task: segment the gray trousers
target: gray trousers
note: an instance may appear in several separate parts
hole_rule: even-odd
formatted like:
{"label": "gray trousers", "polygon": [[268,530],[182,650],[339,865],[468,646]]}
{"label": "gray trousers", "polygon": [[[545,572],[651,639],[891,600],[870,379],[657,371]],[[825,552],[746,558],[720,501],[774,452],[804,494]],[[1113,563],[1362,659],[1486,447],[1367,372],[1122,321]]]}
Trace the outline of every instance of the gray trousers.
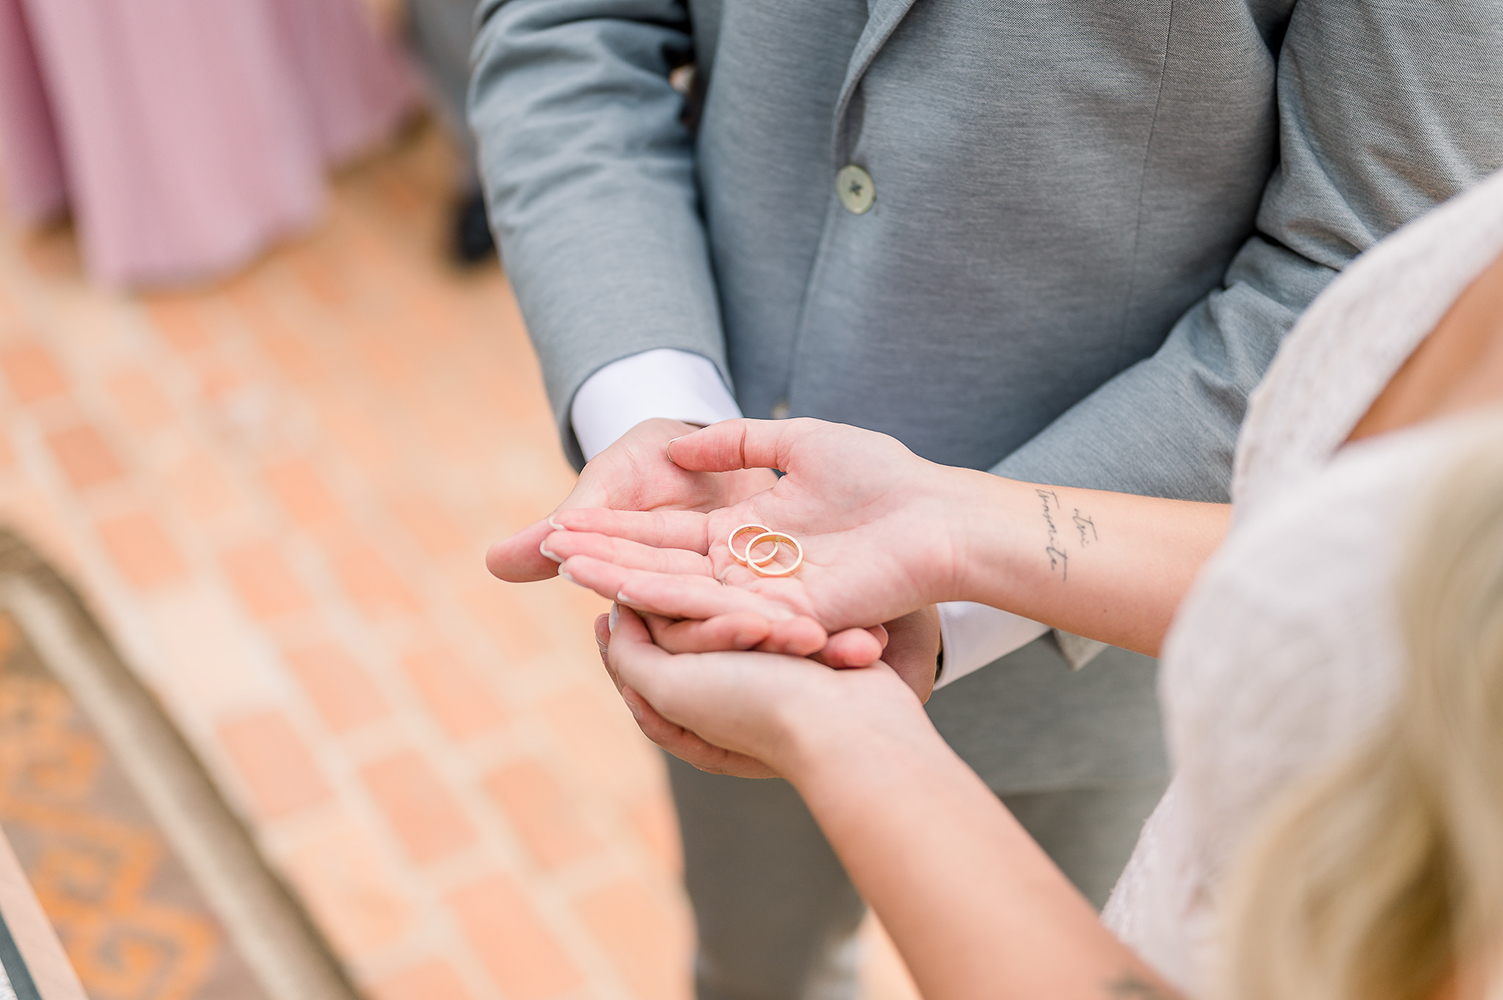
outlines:
{"label": "gray trousers", "polygon": [[[1168,777],[1153,682],[1157,661],[1119,649],[1106,650],[1077,674],[1071,672],[1048,636],[937,692],[928,709],[939,730],[1095,905],[1103,905]],[[754,781],[707,774],[669,757],[670,778],[684,840],[686,885],[694,908],[699,940],[696,979],[699,1000],[851,1000],[857,993],[855,933],[864,915],[864,904],[793,787],[779,780]],[[1029,784],[1029,771],[1042,781]]]}

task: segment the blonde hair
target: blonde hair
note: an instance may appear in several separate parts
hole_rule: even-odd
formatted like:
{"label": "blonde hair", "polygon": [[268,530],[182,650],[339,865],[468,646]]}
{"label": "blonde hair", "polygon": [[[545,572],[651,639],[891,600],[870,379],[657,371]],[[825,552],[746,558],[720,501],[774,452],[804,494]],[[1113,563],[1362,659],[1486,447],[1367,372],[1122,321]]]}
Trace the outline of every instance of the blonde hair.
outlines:
{"label": "blonde hair", "polygon": [[1309,779],[1283,801],[1237,864],[1227,895],[1225,994],[1233,1000],[1429,1000],[1462,963],[1503,943],[1503,421],[1499,421],[1481,446],[1447,477],[1422,517],[1398,585],[1410,667],[1397,707],[1377,733],[1340,764]]}

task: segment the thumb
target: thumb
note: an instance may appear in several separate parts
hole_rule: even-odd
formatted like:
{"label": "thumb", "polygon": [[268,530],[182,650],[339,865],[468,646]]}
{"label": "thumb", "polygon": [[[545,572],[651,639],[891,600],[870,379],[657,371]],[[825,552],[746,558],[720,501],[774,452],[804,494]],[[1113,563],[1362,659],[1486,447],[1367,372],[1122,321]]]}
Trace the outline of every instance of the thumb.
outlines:
{"label": "thumb", "polygon": [[761,420],[733,419],[720,422],[670,441],[667,445],[670,462],[687,471],[722,472],[746,469],[769,468],[787,472],[795,460],[794,452],[799,441],[811,431],[816,422],[808,420]]}
{"label": "thumb", "polygon": [[[494,576],[509,582],[533,582],[552,578],[557,575],[559,562],[541,553],[541,544],[547,536],[560,528],[551,517],[536,522],[507,539],[492,545],[487,551],[485,559],[487,568]],[[553,513],[572,508],[611,507],[610,495],[604,484],[587,468],[578,479],[574,488]]]}
{"label": "thumb", "polygon": [[485,557],[487,569],[496,577],[509,582],[531,582],[548,579],[557,574],[559,563],[543,554],[540,549],[543,540],[555,530],[547,518],[537,522],[506,539],[489,547]]}
{"label": "thumb", "polygon": [[612,502],[613,495],[608,482],[609,476],[597,474],[597,470],[587,465],[581,473],[569,495],[559,504],[554,513],[563,510],[577,508],[614,508],[619,505]]}

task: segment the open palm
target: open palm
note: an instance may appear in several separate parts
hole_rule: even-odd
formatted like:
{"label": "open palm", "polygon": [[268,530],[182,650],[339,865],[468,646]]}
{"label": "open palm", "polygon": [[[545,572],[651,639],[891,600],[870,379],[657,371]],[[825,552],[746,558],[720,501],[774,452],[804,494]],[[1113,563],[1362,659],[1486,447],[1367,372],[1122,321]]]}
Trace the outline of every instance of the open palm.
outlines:
{"label": "open palm", "polygon": [[[670,450],[674,464],[699,473],[773,467],[786,473],[775,486],[734,505],[710,512],[579,509],[558,512],[553,521],[563,529],[547,537],[543,546],[573,581],[634,607],[676,619],[701,620],[734,614],[809,616],[831,631],[890,621],[951,594],[958,570],[957,547],[950,517],[952,483],[945,468],[922,460],[889,436],[814,420],[763,421],[733,420],[675,439]],[[803,548],[803,563],[794,575],[762,578],[731,557],[728,533],[749,522],[794,536]],[[743,548],[753,536],[742,534],[737,543]]]}

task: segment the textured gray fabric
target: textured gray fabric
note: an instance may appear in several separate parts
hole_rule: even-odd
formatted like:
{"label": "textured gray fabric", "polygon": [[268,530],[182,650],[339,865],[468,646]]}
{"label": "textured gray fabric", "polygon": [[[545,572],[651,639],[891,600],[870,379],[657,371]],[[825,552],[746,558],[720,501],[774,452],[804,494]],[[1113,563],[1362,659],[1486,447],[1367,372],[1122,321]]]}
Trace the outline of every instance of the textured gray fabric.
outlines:
{"label": "textured gray fabric", "polygon": [[801,1000],[846,1000],[855,996],[856,953],[850,945],[866,909],[794,788],[781,780],[753,781],[705,773],[668,755],[669,773],[675,800],[695,804],[679,811],[684,840],[685,882],[693,907],[699,944],[696,973],[699,1000],[794,998]]}
{"label": "textured gray fabric", "polygon": [[[493,0],[481,0],[470,106],[495,230],[542,365],[567,452],[580,461],[566,415],[578,385],[606,363],[654,347],[696,351],[721,366],[747,415],[765,416],[784,398],[792,412],[886,430],[926,457],[1030,480],[1204,500],[1225,500],[1232,447],[1247,396],[1298,313],[1352,257],[1407,220],[1503,165],[1503,10],[1495,0],[1197,0]],[[1110,652],[1078,672],[1045,669],[1028,649],[937,696],[933,712],[968,761],[1005,793],[1144,784],[1163,774],[1149,666],[1134,663],[1119,677]],[[765,922],[827,912],[821,880],[790,884],[784,909],[736,905],[734,892],[720,893],[705,951],[771,939]],[[871,172],[877,200],[859,217],[838,206],[833,176],[847,162]],[[671,67],[692,59],[698,68],[699,128],[685,126],[685,99],[667,83]],[[713,868],[731,855],[690,847],[690,885],[756,878]],[[694,840],[717,801],[679,792],[686,838]],[[1028,698],[1005,698],[1000,678],[1013,668],[1028,679]],[[804,968],[769,950],[761,962]],[[1142,816],[1118,817],[1129,833]]]}
{"label": "textured gray fabric", "polygon": [[[665,0],[483,0],[471,112],[503,252],[540,354],[561,428],[577,385],[608,361],[655,346],[694,350],[725,366],[748,415],[766,415],[785,396],[793,411],[888,430],[934,460],[988,468],[1028,443],[1007,469],[1045,478],[1190,497],[1219,498],[1242,400],[1295,315],[1341,266],[1384,233],[1503,163],[1498,122],[1499,13],[1491,0],[1437,4],[1328,0],[1171,4],[1166,0],[871,2],[864,0],[762,0],[707,7]],[[670,64],[694,57],[709,84],[697,137],[680,123],[683,100],[666,82]],[[834,170],[850,160],[875,177],[877,206],[863,217],[846,214],[833,198]]]}
{"label": "textured gray fabric", "polygon": [[1046,636],[936,692],[928,705],[929,715],[946,740],[998,794],[1077,788],[1104,788],[1167,775],[1165,748],[1159,733],[1155,685],[1157,660],[1111,646],[1078,671],[1072,671],[1052,636]]}

